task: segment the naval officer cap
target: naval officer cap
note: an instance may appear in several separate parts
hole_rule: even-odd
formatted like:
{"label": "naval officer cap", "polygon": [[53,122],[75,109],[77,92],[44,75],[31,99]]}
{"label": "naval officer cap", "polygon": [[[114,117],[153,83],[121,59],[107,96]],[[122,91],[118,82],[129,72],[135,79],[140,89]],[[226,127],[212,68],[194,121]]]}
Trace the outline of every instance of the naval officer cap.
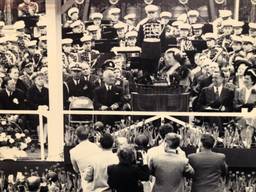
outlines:
{"label": "naval officer cap", "polygon": [[191,29],[191,25],[190,25],[186,23],[182,23],[184,24],[181,24],[177,27],[179,27],[179,30],[190,30]]}
{"label": "naval officer cap", "polygon": [[189,12],[188,10],[188,16],[190,17],[194,17],[192,16],[197,17],[199,16],[199,12],[196,10],[190,10]]}
{"label": "naval officer cap", "polygon": [[69,38],[64,38],[66,39],[62,39],[62,45],[66,45],[74,43],[73,42],[73,40]]}
{"label": "naval officer cap", "polygon": [[235,22],[231,19],[227,19],[229,20],[225,20],[222,22],[222,26],[225,27],[232,27],[233,26],[233,22]]}
{"label": "naval officer cap", "polygon": [[69,69],[72,71],[82,71],[82,69],[83,69],[81,64],[79,63],[74,62],[69,65]]}
{"label": "naval officer cap", "polygon": [[255,43],[255,39],[253,37],[247,36],[243,36],[242,39],[244,44],[249,44],[247,43],[254,44]]}
{"label": "naval officer cap", "polygon": [[120,29],[124,29],[126,27],[125,24],[121,23],[118,23],[114,25],[114,28],[118,30]]}
{"label": "naval officer cap", "polygon": [[135,20],[136,18],[136,14],[134,13],[129,13],[131,14],[127,14],[124,18],[126,20]]}
{"label": "naval officer cap", "polygon": [[256,23],[249,23],[249,28],[252,29],[256,30]]}
{"label": "naval officer cap", "polygon": [[89,25],[87,28],[88,31],[91,32],[97,31],[99,28],[99,26],[95,25]]}
{"label": "naval officer cap", "polygon": [[198,24],[193,24],[192,27],[194,29],[202,29],[204,25],[203,24],[197,23]]}
{"label": "naval officer cap", "polygon": [[219,10],[219,16],[223,18],[227,17],[231,17],[232,16],[232,12],[229,10]]}
{"label": "naval officer cap", "polygon": [[97,19],[102,19],[103,18],[103,14],[102,14],[98,12],[94,12],[96,13],[92,13],[90,17],[91,17],[92,20]]}
{"label": "naval officer cap", "polygon": [[68,16],[70,17],[73,15],[71,14],[77,13],[78,14],[79,13],[79,9],[75,7],[73,7],[69,9],[68,12]]}
{"label": "naval officer cap", "polygon": [[153,12],[157,12],[159,8],[158,7],[158,6],[150,4],[151,5],[147,5],[145,8],[146,13]]}
{"label": "naval officer cap", "polygon": [[167,11],[162,12],[160,14],[160,18],[172,18],[172,13]]}
{"label": "naval officer cap", "polygon": [[134,31],[130,31],[126,33],[125,37],[126,39],[136,37],[138,36],[138,32]]}
{"label": "naval officer cap", "polygon": [[84,35],[80,40],[82,41],[80,42],[85,42],[92,41],[92,36],[90,35]]}
{"label": "naval officer cap", "polygon": [[231,35],[231,39],[233,42],[237,42],[242,43],[243,41],[243,39],[239,36],[235,35]]}
{"label": "naval officer cap", "polygon": [[112,15],[120,14],[121,12],[122,11],[118,8],[112,8],[109,10],[109,14]]}
{"label": "naval officer cap", "polygon": [[233,28],[242,28],[244,24],[244,22],[242,21],[233,20],[232,24]]}
{"label": "naval officer cap", "polygon": [[216,40],[217,39],[217,35],[213,33],[205,33],[207,34],[203,35],[203,38],[205,41],[210,40]]}

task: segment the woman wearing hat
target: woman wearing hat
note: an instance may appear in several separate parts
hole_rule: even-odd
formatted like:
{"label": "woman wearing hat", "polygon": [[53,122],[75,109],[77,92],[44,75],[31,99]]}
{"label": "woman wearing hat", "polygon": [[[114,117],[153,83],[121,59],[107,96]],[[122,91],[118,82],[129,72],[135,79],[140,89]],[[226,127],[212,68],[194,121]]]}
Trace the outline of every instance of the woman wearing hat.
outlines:
{"label": "woman wearing hat", "polygon": [[[45,78],[45,77],[44,73],[40,72],[39,72],[32,74],[31,78],[34,84],[28,91],[27,98],[28,106],[30,110],[37,110],[39,106],[49,106],[49,98],[48,89],[44,86]],[[34,128],[37,127],[38,138],[40,138],[39,120],[38,117],[33,115],[30,119],[31,121],[31,125],[34,125]],[[47,125],[46,118],[44,118],[44,129],[43,144],[47,143],[46,142],[47,134]]]}
{"label": "woman wearing hat", "polygon": [[234,109],[237,111],[241,111],[242,108],[247,108],[250,110],[252,110],[256,105],[256,90],[255,86],[256,82],[256,69],[254,68],[248,68],[245,72],[243,78],[244,76],[244,87],[237,89],[235,93],[234,104]]}

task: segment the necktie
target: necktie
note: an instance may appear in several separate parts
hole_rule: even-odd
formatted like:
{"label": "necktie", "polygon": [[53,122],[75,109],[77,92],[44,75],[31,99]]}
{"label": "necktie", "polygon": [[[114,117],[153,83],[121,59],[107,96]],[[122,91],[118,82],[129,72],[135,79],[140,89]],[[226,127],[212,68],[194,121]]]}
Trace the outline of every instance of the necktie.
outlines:
{"label": "necktie", "polygon": [[216,87],[216,93],[219,98],[220,95],[220,91],[219,87]]}

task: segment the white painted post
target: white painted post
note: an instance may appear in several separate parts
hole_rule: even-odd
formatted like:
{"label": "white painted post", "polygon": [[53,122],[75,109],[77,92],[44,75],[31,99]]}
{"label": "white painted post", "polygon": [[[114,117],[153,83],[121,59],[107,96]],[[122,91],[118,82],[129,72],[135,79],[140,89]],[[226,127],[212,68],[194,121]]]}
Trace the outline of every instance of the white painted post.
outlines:
{"label": "white painted post", "polygon": [[64,136],[63,107],[63,84],[61,58],[61,0],[47,0],[46,7],[46,12],[48,24],[47,27],[48,50],[48,54],[49,84],[49,104],[48,127],[48,160],[54,161],[58,161],[63,160],[62,156],[63,152],[64,142]]}

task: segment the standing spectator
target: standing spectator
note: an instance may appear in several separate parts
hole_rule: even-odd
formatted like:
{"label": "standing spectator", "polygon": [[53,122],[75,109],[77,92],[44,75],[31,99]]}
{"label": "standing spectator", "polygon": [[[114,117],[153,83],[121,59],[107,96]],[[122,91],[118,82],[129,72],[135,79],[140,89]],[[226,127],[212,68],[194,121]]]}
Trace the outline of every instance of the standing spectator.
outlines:
{"label": "standing spectator", "polygon": [[137,46],[141,47],[142,51],[141,56],[141,63],[143,67],[143,71],[145,76],[152,75],[156,75],[157,71],[158,62],[161,54],[161,44],[163,41],[163,28],[164,26],[158,20],[158,13],[159,7],[155,5],[148,5],[145,7],[146,15],[147,13],[147,17],[143,22],[139,24],[139,28],[137,40]]}
{"label": "standing spectator", "polygon": [[[76,129],[76,134],[78,138],[79,142],[79,143],[77,146],[70,150],[70,156],[73,167],[76,173],[80,173],[82,179],[83,177],[84,179],[85,175],[85,171],[88,167],[90,162],[88,161],[88,157],[97,154],[103,151],[96,145],[97,144],[92,143],[88,140],[89,134],[89,128],[87,127],[81,126]],[[82,180],[82,184],[81,182],[82,187],[85,192],[90,191],[90,185],[83,179]]]}
{"label": "standing spectator", "polygon": [[165,140],[165,146],[164,150],[165,152],[160,154],[159,156],[155,156],[150,160],[149,165],[150,169],[152,173],[156,178],[155,184],[154,184],[152,192],[159,192],[157,191],[166,192],[184,192],[184,177],[188,177],[193,175],[194,171],[192,167],[188,164],[188,159],[177,154],[177,147],[179,147],[180,143],[180,136],[174,133],[170,133],[166,135]]}
{"label": "standing spectator", "polygon": [[18,9],[18,16],[20,17],[24,17],[33,16],[37,14],[38,12],[38,4],[35,2],[31,2],[31,0],[23,0],[23,3],[19,4]]}
{"label": "standing spectator", "polygon": [[189,160],[189,162],[194,169],[195,170],[195,174],[193,178],[192,188],[192,192],[206,192],[204,191],[219,192],[224,190],[220,188],[221,177],[225,176],[227,172],[227,166],[225,160],[225,155],[223,154],[213,152],[212,149],[214,146],[215,140],[213,136],[208,134],[203,134],[201,138],[201,143],[200,152],[195,154],[192,154],[188,156]]}
{"label": "standing spectator", "polygon": [[90,192],[105,191],[105,192],[109,191],[110,192],[110,189],[107,182],[108,181],[107,168],[109,165],[116,164],[118,163],[118,159],[116,155],[112,152],[112,148],[114,141],[113,137],[109,134],[104,134],[100,139],[100,145],[102,149],[102,152],[97,155],[92,157],[92,158],[89,157],[90,161],[90,165],[87,169],[85,179],[86,180],[91,183],[92,187]]}
{"label": "standing spectator", "polygon": [[119,159],[119,164],[115,165],[109,166],[107,170],[108,176],[108,183],[112,191],[123,192],[140,192],[143,190],[142,186],[139,181],[145,181],[149,180],[149,171],[147,165],[137,165],[135,164],[136,160],[135,148],[130,145],[122,145],[118,150],[117,155]]}
{"label": "standing spectator", "polygon": [[77,7],[73,7],[68,10],[68,15],[70,19],[70,20],[67,21],[64,26],[64,27],[68,28],[66,27],[70,27],[72,28],[76,26],[78,29],[76,30],[83,32],[84,32],[85,28],[85,26],[83,22],[79,19],[79,9]]}
{"label": "standing spectator", "polygon": [[[39,106],[49,106],[48,89],[44,87],[44,74],[39,72],[34,74],[33,74],[31,78],[34,83],[34,85],[28,90],[27,97],[28,108],[31,110],[37,110]],[[31,116],[31,124],[35,126],[33,127],[37,127],[38,138],[40,138],[40,132],[39,121],[38,116]],[[45,117],[43,120],[43,129],[44,129],[43,133],[44,133],[43,137],[43,141],[44,145],[46,143],[47,135],[47,122]]]}
{"label": "standing spectator", "polygon": [[0,109],[8,110],[6,109],[13,110],[20,110],[25,108],[24,101],[25,97],[24,93],[20,90],[16,88],[16,81],[10,78],[8,78],[4,80],[3,84],[3,88],[0,92]]}

